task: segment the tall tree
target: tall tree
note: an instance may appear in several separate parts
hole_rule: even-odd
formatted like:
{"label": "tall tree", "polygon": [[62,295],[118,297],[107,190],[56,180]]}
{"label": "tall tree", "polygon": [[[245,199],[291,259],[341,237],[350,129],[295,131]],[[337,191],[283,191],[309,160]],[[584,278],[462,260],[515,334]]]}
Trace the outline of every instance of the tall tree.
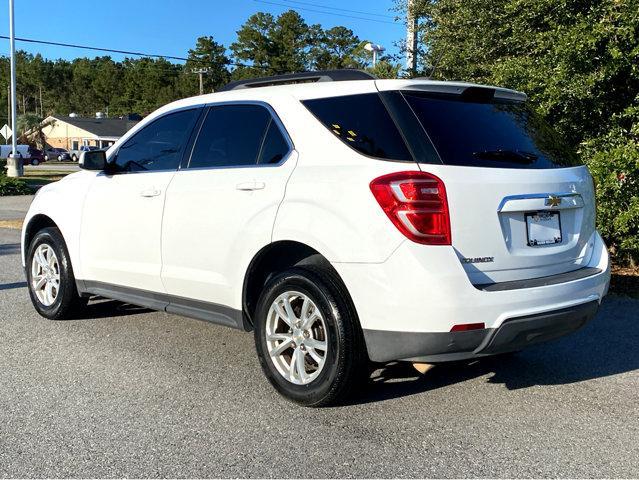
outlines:
{"label": "tall tree", "polygon": [[238,67],[234,72],[234,78],[241,78],[255,76],[274,75],[308,70],[312,64],[312,56],[311,52],[317,29],[309,27],[297,12],[291,10],[281,14],[276,18],[268,13],[259,12],[251,16],[237,33],[237,40],[230,46],[234,59],[249,65],[242,67]]}
{"label": "tall tree", "polygon": [[140,58],[142,59],[126,59],[123,63],[124,74],[123,79],[123,86],[118,107],[120,113],[136,112],[144,115],[149,113],[163,105],[179,98],[176,93],[179,78],[183,71],[183,66],[174,64],[164,59]]}
{"label": "tall tree", "polygon": [[123,73],[121,64],[115,62],[109,57],[96,58],[94,63],[95,75],[92,85],[95,97],[95,105],[98,111],[108,111],[110,114],[115,106],[117,110],[118,98],[123,78]]}
{"label": "tall tree", "polygon": [[[230,76],[228,69],[230,61],[226,53],[225,47],[218,43],[210,36],[198,37],[195,48],[189,50],[188,59],[186,63],[186,74],[193,74],[194,70],[204,69],[207,73],[203,75],[204,92],[210,92],[228,83]],[[197,82],[192,83],[194,86]]]}
{"label": "tall tree", "polygon": [[401,65],[395,63],[389,58],[383,57],[385,58],[380,59],[375,66],[371,66],[366,69],[367,71],[375,76],[380,79],[395,79],[399,78],[401,67]]}
{"label": "tall tree", "polygon": [[361,46],[363,42],[354,34],[352,30],[342,26],[338,26],[327,30],[317,32],[315,38],[318,40],[312,51],[314,67],[320,70],[350,68],[364,68],[366,65],[366,60],[362,58],[361,54],[363,50]]}

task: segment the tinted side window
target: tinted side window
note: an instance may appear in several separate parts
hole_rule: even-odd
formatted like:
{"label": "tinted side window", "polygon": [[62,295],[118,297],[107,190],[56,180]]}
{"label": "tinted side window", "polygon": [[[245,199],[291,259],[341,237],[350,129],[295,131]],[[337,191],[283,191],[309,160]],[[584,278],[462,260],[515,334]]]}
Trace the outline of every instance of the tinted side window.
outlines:
{"label": "tinted side window", "polygon": [[359,152],[372,157],[393,160],[411,160],[411,156],[401,136],[378,94],[365,94],[309,100],[302,102],[323,124],[345,143]]}
{"label": "tinted side window", "polygon": [[286,155],[290,149],[289,145],[274,120],[271,119],[263,144],[258,163],[263,164],[275,164],[280,162]]}
{"label": "tinted side window", "polygon": [[143,128],[119,148],[115,162],[121,172],[130,172],[168,170],[177,169],[200,109],[190,109],[168,114],[158,119]]}
{"label": "tinted side window", "polygon": [[205,168],[256,165],[264,136],[271,120],[270,112],[264,107],[257,105],[224,105],[211,107],[203,123],[190,160],[189,168]]}

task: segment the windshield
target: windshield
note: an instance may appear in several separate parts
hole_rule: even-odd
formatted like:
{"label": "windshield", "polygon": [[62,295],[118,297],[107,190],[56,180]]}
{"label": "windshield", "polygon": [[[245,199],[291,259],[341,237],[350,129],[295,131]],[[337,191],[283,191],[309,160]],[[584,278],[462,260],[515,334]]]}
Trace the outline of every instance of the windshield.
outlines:
{"label": "windshield", "polygon": [[418,118],[438,152],[444,164],[450,165],[507,168],[526,168],[543,169],[575,166],[580,164],[575,154],[540,116],[536,115],[525,103],[521,102],[438,94],[409,91],[403,91],[402,94]]}

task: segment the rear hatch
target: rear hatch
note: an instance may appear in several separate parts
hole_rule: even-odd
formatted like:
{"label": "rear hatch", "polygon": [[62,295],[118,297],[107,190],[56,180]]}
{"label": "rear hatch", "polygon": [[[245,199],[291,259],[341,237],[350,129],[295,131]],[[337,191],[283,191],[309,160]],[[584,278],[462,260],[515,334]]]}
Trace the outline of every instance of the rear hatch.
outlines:
{"label": "rear hatch", "polygon": [[378,85],[382,98],[398,124],[409,147],[422,170],[438,176],[445,184],[449,204],[452,244],[470,280],[476,285],[549,276],[578,269],[585,265],[590,257],[595,226],[594,192],[591,178],[586,167],[579,164],[575,156],[549,126],[526,105],[525,96],[517,92],[496,88],[433,82],[404,82],[398,91],[397,82],[378,81]]}

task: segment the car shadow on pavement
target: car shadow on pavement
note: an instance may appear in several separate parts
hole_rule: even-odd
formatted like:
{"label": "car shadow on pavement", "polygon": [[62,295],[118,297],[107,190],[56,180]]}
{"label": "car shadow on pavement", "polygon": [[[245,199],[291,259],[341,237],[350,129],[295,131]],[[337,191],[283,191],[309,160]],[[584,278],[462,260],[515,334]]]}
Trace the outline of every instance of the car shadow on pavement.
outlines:
{"label": "car shadow on pavement", "polygon": [[615,375],[639,369],[639,302],[622,298],[613,304],[605,302],[596,319],[580,331],[561,339],[527,349],[519,353],[495,356],[474,361],[439,364],[424,375],[418,374],[409,363],[401,362],[391,363],[376,371],[366,386],[351,399],[351,404],[370,403],[426,392],[485,376],[489,384],[503,384],[509,391],[539,385],[562,385]]}
{"label": "car shadow on pavement", "polygon": [[120,302],[115,300],[106,299],[99,297],[92,297],[85,310],[78,316],[74,319],[81,320],[93,320],[114,317],[118,317],[148,313],[153,312],[150,309]]}
{"label": "car shadow on pavement", "polygon": [[20,253],[20,251],[21,247],[19,243],[14,243],[16,244],[0,244],[0,256],[3,255],[10,255]]}
{"label": "car shadow on pavement", "polygon": [[24,282],[16,282],[10,283],[0,284],[0,291],[14,289],[23,288],[27,287],[27,283],[23,281]]}

